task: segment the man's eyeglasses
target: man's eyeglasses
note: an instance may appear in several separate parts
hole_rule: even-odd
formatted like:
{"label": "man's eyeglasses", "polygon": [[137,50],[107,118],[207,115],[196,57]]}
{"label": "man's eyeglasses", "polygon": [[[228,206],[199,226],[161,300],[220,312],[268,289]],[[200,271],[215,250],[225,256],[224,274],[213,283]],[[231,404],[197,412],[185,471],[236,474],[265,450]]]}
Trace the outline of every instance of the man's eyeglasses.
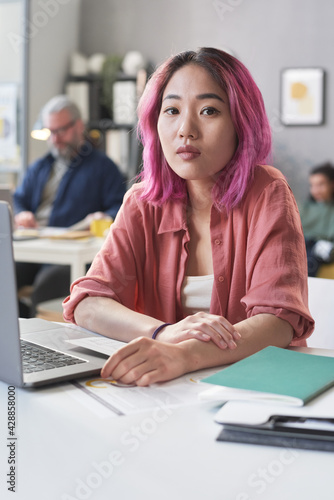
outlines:
{"label": "man's eyeglasses", "polygon": [[72,121],[66,125],[63,126],[56,129],[48,129],[50,133],[50,137],[52,135],[56,135],[60,137],[64,135],[71,127],[73,127],[77,120],[74,120]]}

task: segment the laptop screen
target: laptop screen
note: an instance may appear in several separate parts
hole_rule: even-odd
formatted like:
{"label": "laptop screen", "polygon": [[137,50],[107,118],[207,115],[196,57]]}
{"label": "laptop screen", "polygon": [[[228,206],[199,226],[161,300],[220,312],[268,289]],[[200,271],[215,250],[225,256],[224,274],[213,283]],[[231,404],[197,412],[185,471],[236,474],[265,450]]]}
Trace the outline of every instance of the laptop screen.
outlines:
{"label": "laptop screen", "polygon": [[9,186],[0,184],[0,201],[4,201],[8,203],[11,208],[12,210],[13,208],[13,196],[11,188]]}
{"label": "laptop screen", "polygon": [[22,372],[20,350],[20,339],[18,317],[18,307],[16,289],[16,280],[15,269],[12,246],[12,237],[11,216],[9,207],[6,202],[0,201],[0,316],[1,320],[0,329],[0,380],[9,380],[17,385],[21,385],[22,381]]}

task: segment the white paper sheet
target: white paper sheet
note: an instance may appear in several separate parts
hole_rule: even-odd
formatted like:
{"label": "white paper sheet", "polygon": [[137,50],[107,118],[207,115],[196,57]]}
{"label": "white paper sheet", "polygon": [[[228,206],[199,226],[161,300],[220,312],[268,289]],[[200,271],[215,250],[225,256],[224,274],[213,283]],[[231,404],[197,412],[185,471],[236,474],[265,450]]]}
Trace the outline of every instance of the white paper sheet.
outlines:
{"label": "white paper sheet", "polygon": [[123,346],[127,343],[120,341],[116,340],[105,337],[95,336],[91,336],[93,337],[88,337],[84,338],[67,340],[68,343],[89,349],[109,356],[118,350],[118,349]]}
{"label": "white paper sheet", "polygon": [[116,385],[115,381],[108,379],[94,378],[76,381],[69,385],[67,390],[69,395],[75,399],[91,411],[101,418],[107,418],[138,413],[149,410],[155,412],[163,410],[167,413],[173,408],[185,405],[201,403],[197,395],[203,390],[199,380],[214,373],[218,370],[216,369],[198,371],[194,374],[189,374],[168,382],[156,384],[148,387],[140,387],[134,386],[120,387]]}
{"label": "white paper sheet", "polygon": [[252,401],[228,401],[216,414],[214,419],[217,423],[226,424],[251,425],[261,425],[268,421],[274,415],[299,416],[309,418],[313,417],[334,418],[334,387],[319,396],[303,407],[288,407],[285,405],[274,404],[270,405]]}

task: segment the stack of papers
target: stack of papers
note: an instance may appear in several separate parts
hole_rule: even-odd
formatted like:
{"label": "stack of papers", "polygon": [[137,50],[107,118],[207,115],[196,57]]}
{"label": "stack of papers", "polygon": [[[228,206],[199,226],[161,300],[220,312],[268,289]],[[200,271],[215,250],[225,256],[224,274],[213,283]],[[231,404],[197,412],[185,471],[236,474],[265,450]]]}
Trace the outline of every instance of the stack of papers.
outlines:
{"label": "stack of papers", "polygon": [[201,394],[202,399],[216,398],[225,403],[214,419],[224,427],[219,435],[218,440],[292,447],[321,450],[334,451],[334,358],[303,353],[270,346],[202,380],[202,382],[213,384],[214,388]]}
{"label": "stack of papers", "polygon": [[70,240],[77,239],[86,238],[92,236],[90,230],[74,230],[70,228],[46,227],[47,228],[36,229],[26,228],[16,229],[13,234],[13,239],[16,241],[42,238],[55,239],[72,239]]}
{"label": "stack of papers", "polygon": [[265,405],[257,403],[250,404],[246,402],[238,401],[227,402],[218,412],[214,418],[217,423],[224,425],[217,439],[221,441],[229,441],[243,443],[268,445],[326,451],[334,451],[334,416],[333,411],[334,393],[332,389],[328,394],[328,409],[315,406],[286,409],[286,407]]}

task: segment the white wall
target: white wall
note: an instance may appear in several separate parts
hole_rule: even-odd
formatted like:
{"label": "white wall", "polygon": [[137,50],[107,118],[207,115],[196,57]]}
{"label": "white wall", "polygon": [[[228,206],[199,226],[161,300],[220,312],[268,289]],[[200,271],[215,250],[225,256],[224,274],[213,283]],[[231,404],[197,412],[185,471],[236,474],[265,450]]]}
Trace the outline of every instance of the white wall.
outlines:
{"label": "white wall", "polygon": [[[30,17],[29,32],[30,36],[29,73],[29,100],[28,107],[29,131],[33,126],[41,108],[51,97],[62,92],[65,79],[68,72],[69,60],[71,53],[78,49],[79,37],[81,4],[80,0],[30,0]],[[29,138],[29,144],[28,153],[30,162],[45,152],[46,143]]]}
{"label": "white wall", "polygon": [[14,36],[21,32],[22,26],[22,14],[23,10],[21,1],[13,2],[5,2],[0,0],[0,71],[0,82],[20,82],[21,80],[22,63],[21,52],[20,50],[16,50],[16,46],[13,46],[12,41],[12,36]]}
{"label": "white wall", "polygon": [[[312,166],[321,162],[334,159],[332,145],[334,134],[334,104],[331,93],[331,85],[334,68],[333,48],[334,44],[333,20],[334,16],[334,2],[329,0],[115,0],[82,0],[82,18],[80,34],[80,48],[87,55],[98,52],[125,54],[128,50],[138,49],[156,65],[172,53],[201,46],[228,47],[250,69],[263,94],[274,135],[274,163],[287,177],[298,199],[302,198],[307,193],[307,173]],[[279,121],[280,91],[280,71],[288,66],[320,66],[327,71],[326,116],[326,125],[315,127],[283,127]]]}
{"label": "white wall", "polygon": [[[16,43],[22,31],[23,23],[23,15],[24,9],[22,0],[0,0],[0,83],[12,83],[17,84],[18,110],[22,109],[21,101],[23,70],[23,52],[21,43]],[[7,184],[15,184],[16,176],[15,172],[21,168],[21,149],[17,148],[17,157],[10,160],[4,160],[0,152],[0,183]],[[19,130],[20,126],[18,122],[16,125]],[[20,134],[18,133],[18,141],[20,141]]]}

